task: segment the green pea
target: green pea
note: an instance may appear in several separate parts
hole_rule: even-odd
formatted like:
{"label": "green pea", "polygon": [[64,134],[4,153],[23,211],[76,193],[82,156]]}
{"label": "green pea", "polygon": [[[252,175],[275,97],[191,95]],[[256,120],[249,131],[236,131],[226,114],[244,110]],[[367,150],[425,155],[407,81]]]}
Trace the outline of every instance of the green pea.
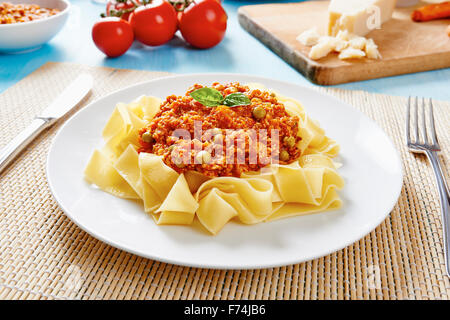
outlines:
{"label": "green pea", "polygon": [[147,131],[148,132],[143,133],[142,136],[142,140],[147,143],[150,143],[154,142],[154,139],[151,133]]}
{"label": "green pea", "polygon": [[287,137],[286,135],[283,140],[287,147],[291,148],[295,146],[295,140],[297,140],[293,137],[291,136]]}
{"label": "green pea", "polygon": [[196,147],[200,148],[202,147],[202,143],[201,141],[197,139],[193,139],[192,142],[194,146],[194,148]]}
{"label": "green pea", "polygon": [[175,159],[174,160],[174,164],[179,168],[183,168],[185,166],[181,158],[177,158]]}
{"label": "green pea", "polygon": [[204,150],[203,150],[199,152],[198,152],[195,158],[196,158],[196,162],[200,164],[208,164],[211,160],[211,154],[208,152]]}
{"label": "green pea", "polygon": [[263,107],[259,106],[257,106],[253,108],[252,113],[254,118],[258,120],[259,120],[263,119],[266,115],[266,111]]}
{"label": "green pea", "polygon": [[217,144],[222,143],[223,143],[224,139],[223,135],[222,134],[218,134],[214,136],[213,139],[213,143]]}
{"label": "green pea", "polygon": [[289,153],[285,150],[283,150],[282,152],[281,150],[280,156],[280,160],[283,161],[288,161],[290,157]]}

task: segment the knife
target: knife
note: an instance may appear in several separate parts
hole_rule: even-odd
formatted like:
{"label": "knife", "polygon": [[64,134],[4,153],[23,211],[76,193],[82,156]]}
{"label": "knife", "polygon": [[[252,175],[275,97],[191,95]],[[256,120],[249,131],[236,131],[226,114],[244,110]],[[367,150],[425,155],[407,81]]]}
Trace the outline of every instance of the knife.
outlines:
{"label": "knife", "polygon": [[62,117],[74,108],[86,95],[90,90],[92,88],[93,82],[92,76],[88,74],[81,74],[53,101],[51,105],[46,108],[40,115],[35,117],[31,124],[23,131],[16,136],[12,141],[7,144],[4,148],[0,149],[0,173],[12,162],[19,153],[45,129],[53,125]]}

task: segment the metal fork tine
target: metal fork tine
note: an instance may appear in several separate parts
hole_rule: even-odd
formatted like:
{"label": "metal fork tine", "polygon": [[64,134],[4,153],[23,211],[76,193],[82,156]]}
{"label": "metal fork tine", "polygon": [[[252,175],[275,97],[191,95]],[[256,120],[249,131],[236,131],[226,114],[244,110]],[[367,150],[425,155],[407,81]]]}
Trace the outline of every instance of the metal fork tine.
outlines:
{"label": "metal fork tine", "polygon": [[[449,204],[450,194],[449,189],[446,182],[437,152],[440,151],[435,125],[433,105],[431,98],[429,100],[429,112],[427,112],[426,100],[423,97],[421,103],[418,102],[419,98],[415,96],[415,109],[414,114],[415,136],[416,140],[412,142],[410,136],[411,108],[412,98],[409,97],[407,106],[406,125],[406,130],[407,146],[409,150],[414,153],[424,153],[432,165],[436,179],[438,188],[442,214],[443,229],[444,251],[445,262],[447,275],[450,277],[450,202]],[[423,143],[419,141],[419,125],[418,120],[419,114],[419,104],[421,105],[422,111],[421,128],[420,130],[424,140]],[[429,138],[428,135],[431,135],[432,144],[428,142]],[[426,118],[426,112],[429,113],[428,122]],[[429,131],[427,135],[427,125]]]}
{"label": "metal fork tine", "polygon": [[435,123],[433,109],[432,99],[430,97],[429,102],[430,121],[431,127],[431,132],[432,142],[434,146],[438,146],[438,142],[435,127]]}
{"label": "metal fork tine", "polygon": [[428,143],[427,131],[426,120],[426,105],[425,98],[422,98],[422,104],[421,102],[422,108],[422,134],[424,143]]}
{"label": "metal fork tine", "polygon": [[409,96],[408,99],[406,114],[406,142],[408,146],[411,143],[410,138],[410,118],[411,100],[411,96]]}
{"label": "metal fork tine", "polygon": [[415,97],[415,110],[414,115],[415,133],[415,143],[419,143],[419,131],[418,114],[419,110],[417,109],[419,108],[418,103],[418,97]]}

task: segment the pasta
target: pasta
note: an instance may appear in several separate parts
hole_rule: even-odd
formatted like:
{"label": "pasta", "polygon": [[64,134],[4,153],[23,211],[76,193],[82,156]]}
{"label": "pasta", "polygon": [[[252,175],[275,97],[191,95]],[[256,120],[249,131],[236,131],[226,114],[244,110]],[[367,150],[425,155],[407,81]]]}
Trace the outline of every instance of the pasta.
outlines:
{"label": "pasta", "polygon": [[[298,130],[294,148],[290,148],[289,160],[284,162],[268,164],[256,171],[250,169],[239,172],[239,176],[232,176],[231,172],[219,171],[223,176],[212,176],[210,171],[193,170],[183,167],[172,166],[162,155],[143,151],[141,137],[152,120],[160,113],[161,100],[157,98],[145,96],[129,104],[118,103],[103,131],[104,147],[94,151],[85,170],[85,179],[90,183],[115,196],[127,199],[140,199],[146,212],[151,215],[158,225],[189,225],[197,218],[208,232],[215,236],[231,219],[246,224],[252,224],[319,212],[338,208],[343,204],[336,191],[344,187],[344,181],[337,171],[333,158],[338,155],[339,145],[327,136],[317,122],[309,118],[299,102],[276,93],[272,93],[273,101],[283,105],[288,115],[298,120]],[[248,90],[266,90],[258,84],[248,84]],[[199,163],[198,168],[210,168]]]}

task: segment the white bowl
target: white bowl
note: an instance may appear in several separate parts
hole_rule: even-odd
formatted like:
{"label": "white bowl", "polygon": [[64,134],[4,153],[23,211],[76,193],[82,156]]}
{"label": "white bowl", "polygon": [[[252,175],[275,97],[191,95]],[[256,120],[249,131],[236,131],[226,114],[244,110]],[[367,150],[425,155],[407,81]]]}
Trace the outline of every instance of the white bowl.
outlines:
{"label": "white bowl", "polygon": [[41,46],[55,36],[62,28],[67,20],[70,8],[70,4],[68,0],[5,0],[8,2],[15,4],[38,4],[40,7],[58,9],[61,11],[56,15],[28,22],[15,23],[11,24],[0,24],[0,52],[18,52],[31,50]]}

